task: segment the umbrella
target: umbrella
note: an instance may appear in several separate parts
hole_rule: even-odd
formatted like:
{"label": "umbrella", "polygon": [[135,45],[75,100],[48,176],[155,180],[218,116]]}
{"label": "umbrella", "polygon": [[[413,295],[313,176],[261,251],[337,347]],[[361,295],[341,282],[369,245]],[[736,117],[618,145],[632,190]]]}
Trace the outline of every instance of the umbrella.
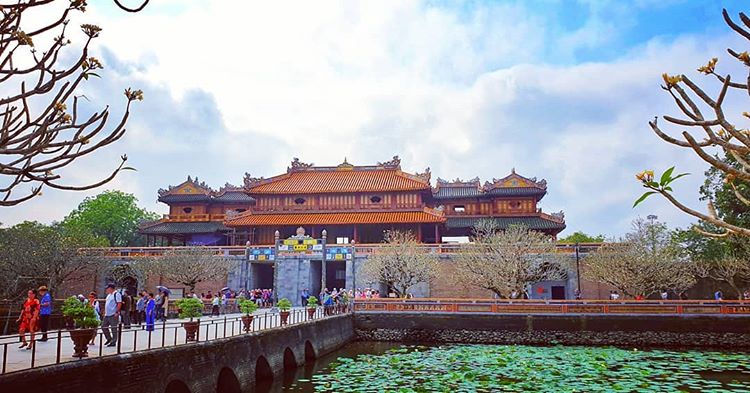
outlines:
{"label": "umbrella", "polygon": [[157,290],[161,292],[165,292],[168,296],[171,295],[171,291],[166,287],[162,286],[156,286]]}
{"label": "umbrella", "polygon": [[229,287],[225,287],[223,288],[219,291],[224,292],[229,291],[230,289]]}

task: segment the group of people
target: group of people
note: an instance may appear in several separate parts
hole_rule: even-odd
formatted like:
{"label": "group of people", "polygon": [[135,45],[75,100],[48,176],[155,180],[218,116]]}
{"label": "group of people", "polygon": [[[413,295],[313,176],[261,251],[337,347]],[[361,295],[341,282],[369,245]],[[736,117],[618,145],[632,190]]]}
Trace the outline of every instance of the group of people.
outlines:
{"label": "group of people", "polygon": [[381,298],[379,290],[375,289],[368,288],[364,288],[364,290],[357,288],[354,293],[354,298],[356,299],[360,299]]}
{"label": "group of people", "polygon": [[237,299],[247,299],[251,300],[257,304],[259,308],[267,308],[272,306],[273,302],[273,289],[265,289],[241,290],[237,291],[227,288],[225,288],[214,293],[210,289],[207,293],[203,292],[199,295],[194,292],[189,292],[186,297],[193,297],[211,305],[211,317],[217,316],[228,313],[238,311],[237,309],[230,309],[230,307],[237,305]]}

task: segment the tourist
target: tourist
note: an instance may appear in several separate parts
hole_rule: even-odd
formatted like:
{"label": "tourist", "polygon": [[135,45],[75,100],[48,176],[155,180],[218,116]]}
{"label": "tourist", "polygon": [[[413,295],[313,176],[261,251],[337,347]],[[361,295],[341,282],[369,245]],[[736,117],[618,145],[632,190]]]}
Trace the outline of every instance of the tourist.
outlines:
{"label": "tourist", "polygon": [[660,295],[662,300],[668,300],[668,293],[666,289],[665,289],[661,291]]}
{"label": "tourist", "polygon": [[220,306],[220,299],[218,296],[214,296],[212,300],[212,310],[211,317],[218,316],[219,316],[220,309],[219,311]]}
{"label": "tourist", "polygon": [[131,325],[131,318],[130,318],[133,306],[133,301],[132,297],[127,289],[121,294],[122,302],[122,310],[121,315],[123,324],[125,329],[130,329]]}
{"label": "tourist", "polygon": [[641,301],[645,299],[645,297],[641,294],[637,294],[634,299],[634,300],[639,301]]}
{"label": "tourist", "polygon": [[[36,332],[39,319],[40,307],[40,303],[36,296],[36,291],[32,289],[27,292],[27,298],[23,305],[21,312],[17,320],[19,324],[18,331],[22,343],[19,348],[27,347],[28,351],[34,347],[35,339],[35,332]],[[30,342],[25,341],[26,332],[28,332],[30,336]]]}
{"label": "tourist", "polygon": [[145,290],[140,293],[140,297],[138,302],[136,305],[136,309],[138,314],[138,318],[139,324],[145,323],[145,311],[147,303],[149,299],[149,294]]}
{"label": "tourist", "polygon": [[168,310],[169,304],[169,294],[170,293],[163,289],[162,294],[162,299],[161,316],[161,320],[165,322],[166,322],[168,314],[169,314]]}
{"label": "tourist", "polygon": [[745,300],[750,300],[750,289],[746,289],[743,293],[742,299]]}
{"label": "tourist", "polygon": [[48,339],[48,335],[49,321],[53,306],[52,298],[49,292],[47,287],[43,285],[38,288],[40,299],[40,310],[39,325],[42,335],[39,341],[46,342]]}
{"label": "tourist", "polygon": [[143,291],[138,294],[138,298],[134,305],[135,309],[131,318],[133,324],[141,325],[143,323],[142,312],[145,308],[145,302],[144,295]]}
{"label": "tourist", "polygon": [[303,306],[307,304],[309,297],[310,297],[309,292],[307,288],[304,288],[302,291],[301,296],[302,304]]}
{"label": "tourist", "polygon": [[224,315],[227,313],[228,303],[229,298],[230,294],[228,290],[222,293],[221,302],[221,314]]}
{"label": "tourist", "polygon": [[[101,322],[100,309],[98,301],[96,292],[90,292],[87,301],[85,305],[93,308],[96,320]],[[95,341],[96,335],[93,335],[88,345],[94,345]],[[82,296],[84,295],[79,295]]]}
{"label": "tourist", "polygon": [[122,295],[115,290],[115,284],[108,284],[106,288],[107,296],[105,300],[105,308],[104,317],[102,321],[102,329],[106,339],[105,346],[110,347],[116,346],[117,340],[117,328],[122,307]]}
{"label": "tourist", "polygon": [[722,301],[723,299],[723,293],[721,290],[717,290],[714,294],[714,299],[717,301]]}
{"label": "tourist", "polygon": [[146,326],[146,330],[150,332],[154,330],[154,326],[156,317],[156,305],[153,293],[144,293],[145,301],[144,318]]}
{"label": "tourist", "polygon": [[205,297],[206,300],[211,300],[213,298],[212,291],[210,291],[210,289]]}
{"label": "tourist", "polygon": [[160,320],[164,314],[164,295],[163,291],[159,290],[155,298],[156,312],[156,320]]}
{"label": "tourist", "polygon": [[575,300],[580,300],[582,299],[581,292],[579,289],[576,289],[574,292],[574,296]]}

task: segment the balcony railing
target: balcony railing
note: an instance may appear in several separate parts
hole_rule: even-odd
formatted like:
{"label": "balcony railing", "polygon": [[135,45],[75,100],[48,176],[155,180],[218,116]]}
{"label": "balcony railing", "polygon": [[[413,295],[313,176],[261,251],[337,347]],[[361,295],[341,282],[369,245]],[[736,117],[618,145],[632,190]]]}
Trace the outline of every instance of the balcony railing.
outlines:
{"label": "balcony railing", "polygon": [[[94,254],[103,254],[107,256],[127,258],[132,257],[157,256],[163,254],[168,250],[184,248],[184,246],[178,246],[174,247],[121,247],[87,248],[81,249],[82,252],[86,252]],[[245,255],[246,250],[274,248],[274,245],[268,245],[234,246],[206,246],[206,248],[212,250],[219,256],[240,256]],[[420,250],[431,253],[442,254],[456,254],[467,244],[447,243],[442,244],[420,244],[415,246]],[[592,251],[600,247],[603,243],[593,243],[569,244],[566,243],[562,244],[557,244],[556,248],[559,253],[574,253],[577,247],[583,253]],[[386,246],[383,242],[374,244],[358,244],[354,245],[356,255],[368,255],[376,252]],[[330,246],[344,246],[340,244],[330,244]]]}
{"label": "balcony railing", "polygon": [[166,214],[162,216],[162,221],[182,222],[197,222],[218,221],[222,221],[226,218],[226,214]]}

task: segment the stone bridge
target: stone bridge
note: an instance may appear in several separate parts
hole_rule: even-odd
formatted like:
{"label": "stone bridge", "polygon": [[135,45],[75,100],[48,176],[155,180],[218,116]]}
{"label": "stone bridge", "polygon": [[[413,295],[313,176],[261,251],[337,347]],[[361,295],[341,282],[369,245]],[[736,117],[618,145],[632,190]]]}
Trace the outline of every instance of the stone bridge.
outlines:
{"label": "stone bridge", "polygon": [[254,391],[257,384],[267,383],[287,370],[296,368],[311,360],[335,350],[353,339],[354,331],[351,315],[345,314],[258,332],[193,344],[59,364],[42,368],[16,372],[0,377],[0,392],[35,392],[77,393],[94,391],[100,393],[162,393],[190,393],[211,392],[234,393]]}

